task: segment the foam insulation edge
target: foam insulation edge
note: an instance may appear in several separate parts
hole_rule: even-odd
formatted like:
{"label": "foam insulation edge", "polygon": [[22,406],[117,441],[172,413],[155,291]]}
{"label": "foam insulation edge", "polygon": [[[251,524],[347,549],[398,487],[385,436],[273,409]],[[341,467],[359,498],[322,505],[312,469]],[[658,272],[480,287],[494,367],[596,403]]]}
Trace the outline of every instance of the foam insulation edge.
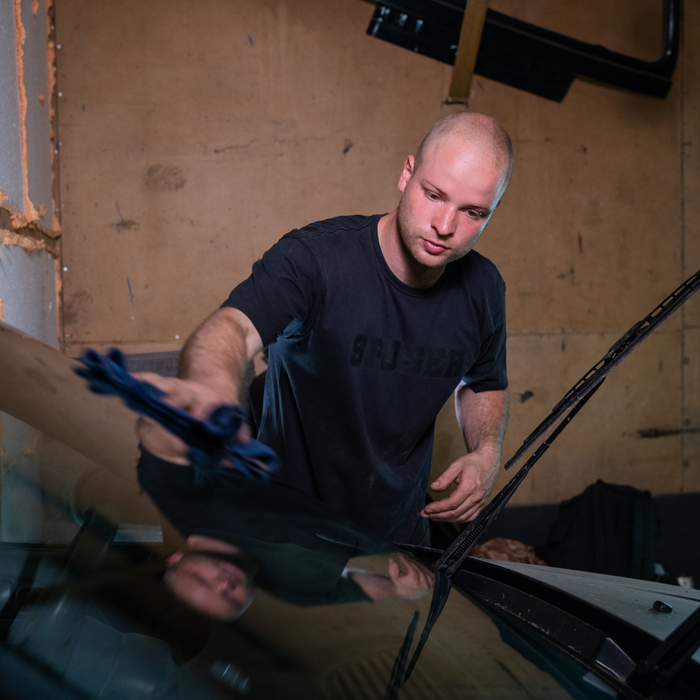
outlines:
{"label": "foam insulation edge", "polygon": [[14,0],[16,39],[18,84],[19,94],[20,126],[20,136],[23,178],[25,215],[29,220],[34,221],[41,218],[29,197],[27,131],[26,127],[27,101],[24,79],[24,48],[26,37],[26,32],[21,18],[22,6],[21,0]]}

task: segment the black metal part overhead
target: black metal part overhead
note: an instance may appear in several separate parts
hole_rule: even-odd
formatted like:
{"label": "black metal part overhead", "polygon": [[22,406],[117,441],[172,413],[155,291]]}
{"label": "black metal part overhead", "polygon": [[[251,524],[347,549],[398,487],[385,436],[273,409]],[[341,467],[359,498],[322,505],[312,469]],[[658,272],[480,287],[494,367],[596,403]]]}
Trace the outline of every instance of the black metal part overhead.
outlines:
{"label": "black metal part overhead", "polygon": [[[514,18],[491,9],[487,13],[474,73],[557,102],[562,101],[575,77],[586,78],[623,89],[663,98],[669,91],[678,55],[680,26],[681,0],[664,0],[664,34],[662,55],[655,61],[646,61],[608,50],[602,46],[586,43]],[[454,64],[466,2],[462,0],[383,0],[378,2],[366,33],[373,36],[448,64]]]}

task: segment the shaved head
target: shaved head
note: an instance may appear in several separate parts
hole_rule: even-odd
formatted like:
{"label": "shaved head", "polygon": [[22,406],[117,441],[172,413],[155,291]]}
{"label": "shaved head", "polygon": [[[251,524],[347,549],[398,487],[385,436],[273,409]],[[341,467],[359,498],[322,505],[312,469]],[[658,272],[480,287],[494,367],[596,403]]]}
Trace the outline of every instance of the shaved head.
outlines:
{"label": "shaved head", "polygon": [[380,244],[391,269],[404,283],[414,287],[428,287],[435,283],[448,264],[467,255],[487,226],[498,205],[511,177],[513,158],[512,145],[507,133],[493,117],[473,112],[462,112],[446,116],[433,126],[421,144],[415,156],[407,156],[398,184],[402,195],[397,209],[379,222],[386,221],[384,229],[379,232]]}
{"label": "shaved head", "polygon": [[493,164],[504,172],[503,191],[507,187],[512,173],[513,161],[513,152],[511,140],[504,128],[493,118],[484,114],[473,112],[458,112],[447,116],[436,122],[422,141],[415,156],[415,167],[416,171],[438,144],[447,139],[457,139],[473,144],[477,144],[493,156]]}

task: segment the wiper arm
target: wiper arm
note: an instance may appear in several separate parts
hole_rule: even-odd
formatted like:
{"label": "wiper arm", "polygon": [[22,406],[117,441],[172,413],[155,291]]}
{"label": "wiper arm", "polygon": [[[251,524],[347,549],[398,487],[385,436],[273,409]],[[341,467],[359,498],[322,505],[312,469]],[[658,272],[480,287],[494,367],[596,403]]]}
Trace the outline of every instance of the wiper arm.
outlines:
{"label": "wiper arm", "polygon": [[657,327],[686,302],[700,287],[700,270],[682,284],[663,301],[647,316],[636,324],[615,343],[601,360],[595,365],[568,391],[560,402],[555,406],[550,414],[525,440],[522,445],[504,466],[507,471],[517,461],[554,425],[559,422],[564,414],[595,386]]}
{"label": "wiper arm", "polygon": [[543,443],[509,483],[501,490],[476,520],[471,523],[450,546],[433,567],[437,570],[449,576],[453,574],[472,550],[482,532],[492,523],[512,496],[529,471],[585,403],[600,386],[608,374],[636,347],[664,321],[686,302],[700,287],[700,271],[698,271],[676,289],[648,315],[637,323],[614,344],[601,360],[582,377],[565,395],[548,416],[526,439],[522,445],[503,467],[507,470],[555,425],[560,424]]}
{"label": "wiper arm", "polygon": [[481,535],[500,513],[534,465],[549,448],[554,441],[593,394],[602,384],[603,378],[571,409],[554,431],[545,440],[530,458],[508,483],[467,527],[438,560],[433,567],[436,571],[440,571],[448,577],[452,577],[472,550]]}

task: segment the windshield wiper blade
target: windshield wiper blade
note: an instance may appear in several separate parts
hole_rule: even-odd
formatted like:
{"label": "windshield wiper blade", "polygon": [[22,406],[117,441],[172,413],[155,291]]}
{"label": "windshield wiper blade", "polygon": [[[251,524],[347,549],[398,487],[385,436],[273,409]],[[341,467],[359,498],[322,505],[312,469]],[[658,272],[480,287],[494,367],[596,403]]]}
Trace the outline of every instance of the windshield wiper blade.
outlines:
{"label": "windshield wiper blade", "polygon": [[476,519],[459,535],[432,568],[450,577],[470,553],[480,536],[499,514],[530,470],[585,403],[600,386],[608,374],[636,347],[664,321],[686,302],[700,287],[700,270],[677,288],[648,315],[638,322],[613,345],[603,358],[574,385],[554,408],[550,414],[526,439],[522,445],[503,467],[507,470],[555,425],[559,424],[521,469],[495,497]]}
{"label": "windshield wiper blade", "polygon": [[613,345],[603,358],[586,373],[565,395],[548,416],[525,440],[521,446],[504,466],[505,471],[509,469],[548,431],[561,420],[562,416],[600,383],[611,370],[615,367],[638,345],[664,321],[686,302],[700,287],[700,271],[698,271],[676,289],[647,316],[638,322]]}

